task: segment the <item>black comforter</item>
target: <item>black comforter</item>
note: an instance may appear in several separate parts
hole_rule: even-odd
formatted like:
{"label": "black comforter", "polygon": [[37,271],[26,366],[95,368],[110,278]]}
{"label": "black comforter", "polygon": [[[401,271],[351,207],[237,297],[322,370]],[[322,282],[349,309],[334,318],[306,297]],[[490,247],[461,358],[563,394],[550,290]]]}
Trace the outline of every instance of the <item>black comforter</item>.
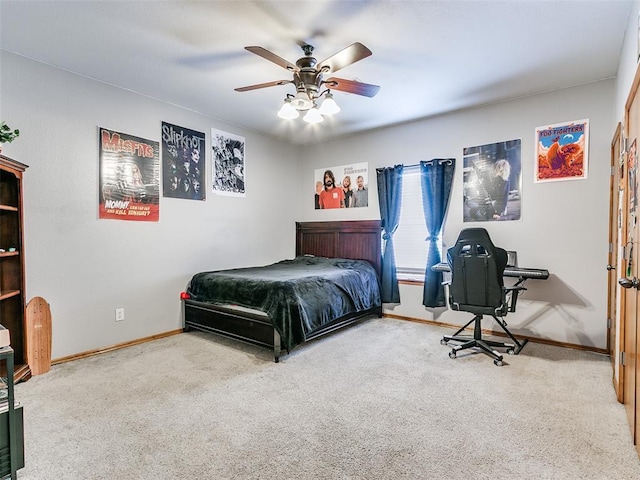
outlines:
{"label": "black comforter", "polygon": [[345,315],[380,307],[381,301],[378,278],[372,266],[367,261],[301,256],[291,260],[285,260],[268,266],[197,273],[191,280],[187,290],[193,300],[215,304],[231,304],[260,310],[268,314],[275,328],[281,336],[282,346],[289,349],[305,341],[307,336],[324,325]]}

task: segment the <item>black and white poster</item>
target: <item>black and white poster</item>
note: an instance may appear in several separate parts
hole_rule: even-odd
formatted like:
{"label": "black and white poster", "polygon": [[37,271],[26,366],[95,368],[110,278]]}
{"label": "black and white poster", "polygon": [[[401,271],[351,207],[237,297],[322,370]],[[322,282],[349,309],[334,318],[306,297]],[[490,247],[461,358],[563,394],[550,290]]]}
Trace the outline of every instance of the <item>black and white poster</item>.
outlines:
{"label": "black and white poster", "polygon": [[162,172],[163,178],[163,196],[167,197],[200,200],[205,200],[205,134],[168,123],[162,121],[162,150],[163,168]]}
{"label": "black and white poster", "polygon": [[212,175],[212,189],[214,193],[222,195],[245,197],[245,138],[240,136],[214,129],[211,130],[212,141],[213,162]]}

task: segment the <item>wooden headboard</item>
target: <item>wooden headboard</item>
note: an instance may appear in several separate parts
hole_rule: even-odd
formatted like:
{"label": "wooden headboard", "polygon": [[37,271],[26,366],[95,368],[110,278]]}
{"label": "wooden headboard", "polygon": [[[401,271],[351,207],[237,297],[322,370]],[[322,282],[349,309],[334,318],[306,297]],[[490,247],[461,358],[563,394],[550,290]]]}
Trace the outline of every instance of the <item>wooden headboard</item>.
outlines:
{"label": "wooden headboard", "polygon": [[374,267],[380,279],[381,273],[381,220],[362,220],[359,221],[296,222],[296,255],[311,255],[334,258],[344,258],[369,261]]}

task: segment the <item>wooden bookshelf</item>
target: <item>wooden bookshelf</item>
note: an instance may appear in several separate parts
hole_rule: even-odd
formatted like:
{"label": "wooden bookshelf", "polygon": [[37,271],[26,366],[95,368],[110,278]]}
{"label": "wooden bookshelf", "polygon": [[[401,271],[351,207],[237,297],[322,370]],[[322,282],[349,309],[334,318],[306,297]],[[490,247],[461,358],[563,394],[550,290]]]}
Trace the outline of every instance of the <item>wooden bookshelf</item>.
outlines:
{"label": "wooden bookshelf", "polygon": [[23,175],[28,166],[0,154],[0,251],[0,298],[0,324],[9,330],[15,363],[14,374],[14,381],[26,380],[32,376],[27,361],[27,348],[25,337],[25,268],[23,232],[23,210],[22,187]]}

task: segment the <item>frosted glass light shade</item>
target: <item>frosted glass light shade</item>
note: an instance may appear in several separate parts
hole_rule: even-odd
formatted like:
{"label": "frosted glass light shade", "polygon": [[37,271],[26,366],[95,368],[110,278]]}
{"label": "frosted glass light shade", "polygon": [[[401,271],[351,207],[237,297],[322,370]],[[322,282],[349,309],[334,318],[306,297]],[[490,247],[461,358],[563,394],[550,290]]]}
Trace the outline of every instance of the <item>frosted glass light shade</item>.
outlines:
{"label": "frosted glass light shade", "polygon": [[322,115],[332,115],[337,113],[341,110],[330,94],[327,94],[327,97],[323,101],[319,110]]}
{"label": "frosted glass light shade", "polygon": [[303,91],[299,91],[296,95],[291,101],[294,108],[298,110],[306,110],[313,107],[313,103],[311,99],[310,99],[308,94]]}
{"label": "frosted glass light shade", "polygon": [[299,117],[299,113],[292,105],[290,100],[285,100],[281,108],[278,112],[278,117],[285,119],[295,119]]}
{"label": "frosted glass light shade", "polygon": [[305,116],[304,115],[303,120],[309,123],[313,124],[322,122],[324,120],[319,110],[315,107],[314,107],[310,109],[309,109]]}

